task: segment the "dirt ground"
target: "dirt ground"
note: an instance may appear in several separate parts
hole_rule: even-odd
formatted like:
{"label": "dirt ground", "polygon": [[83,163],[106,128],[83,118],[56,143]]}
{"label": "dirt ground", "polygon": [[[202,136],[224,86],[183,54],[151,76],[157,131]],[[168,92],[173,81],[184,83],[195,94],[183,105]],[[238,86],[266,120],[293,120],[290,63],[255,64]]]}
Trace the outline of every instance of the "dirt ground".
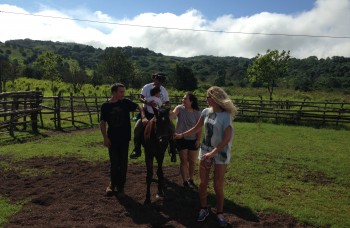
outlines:
{"label": "dirt ground", "polygon": [[[10,162],[9,158],[1,157],[1,161],[8,161],[15,171],[6,171],[0,168],[0,194],[9,197],[13,203],[30,199],[18,213],[11,217],[8,224],[3,227],[119,227],[217,227],[216,217],[213,211],[205,222],[200,223],[196,222],[198,203],[197,192],[186,190],[182,187],[178,167],[164,167],[166,182],[166,198],[155,200],[156,188],[156,183],[152,183],[152,205],[144,205],[145,193],[145,165],[129,165],[127,183],[125,189],[127,197],[121,200],[114,196],[110,197],[105,196],[105,190],[109,182],[109,162],[95,164],[73,158],[59,158],[55,159],[46,157],[34,158],[16,163]],[[291,216],[271,213],[254,213],[247,208],[242,207],[232,202],[224,202],[234,205],[231,210],[226,210],[224,214],[229,222],[229,227],[305,227],[297,223],[296,219]],[[32,176],[21,174],[15,168],[24,166],[29,168],[46,171],[37,176]],[[209,196],[209,202],[214,202],[214,196]]]}

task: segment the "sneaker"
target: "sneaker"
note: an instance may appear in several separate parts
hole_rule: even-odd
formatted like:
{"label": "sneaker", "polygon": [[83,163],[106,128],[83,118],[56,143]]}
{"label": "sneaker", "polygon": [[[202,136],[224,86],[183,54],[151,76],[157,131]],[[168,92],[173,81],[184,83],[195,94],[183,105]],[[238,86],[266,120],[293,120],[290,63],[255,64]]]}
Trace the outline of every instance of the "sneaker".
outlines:
{"label": "sneaker", "polygon": [[114,189],[115,190],[112,186],[111,184],[107,187],[106,192],[106,196],[110,196],[114,195],[114,191],[115,193]]}
{"label": "sneaker", "polygon": [[194,190],[198,188],[197,187],[194,183],[192,179],[190,179],[186,182],[188,182],[189,189],[190,188]]}
{"label": "sneaker", "polygon": [[224,214],[219,214],[217,215],[218,225],[223,227],[227,226],[227,222],[224,216],[222,215]]}
{"label": "sneaker", "polygon": [[136,159],[141,156],[141,151],[134,150],[130,155],[131,160],[132,159]]}
{"label": "sneaker", "polygon": [[199,213],[198,216],[197,221],[200,222],[204,221],[207,217],[209,215],[209,211],[206,207],[205,209],[202,208]]}

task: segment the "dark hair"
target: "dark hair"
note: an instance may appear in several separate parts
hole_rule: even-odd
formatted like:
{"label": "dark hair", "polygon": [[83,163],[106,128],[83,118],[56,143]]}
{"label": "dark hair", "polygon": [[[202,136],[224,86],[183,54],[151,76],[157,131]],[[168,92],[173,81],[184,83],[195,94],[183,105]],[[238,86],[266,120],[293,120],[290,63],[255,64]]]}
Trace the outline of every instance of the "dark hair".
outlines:
{"label": "dark hair", "polygon": [[156,95],[156,94],[161,92],[161,91],[160,87],[156,86],[154,87],[150,90],[150,95],[152,96]]}
{"label": "dark hair", "polygon": [[152,80],[157,80],[161,83],[164,83],[166,80],[166,74],[161,72],[156,73],[152,74]]}
{"label": "dark hair", "polygon": [[198,100],[197,98],[194,94],[190,93],[185,94],[187,95],[189,99],[192,103],[191,102],[191,106],[193,109],[198,111],[199,109]]}
{"label": "dark hair", "polygon": [[117,92],[119,87],[125,88],[124,84],[120,83],[116,83],[112,85],[111,88],[111,93],[116,92]]}

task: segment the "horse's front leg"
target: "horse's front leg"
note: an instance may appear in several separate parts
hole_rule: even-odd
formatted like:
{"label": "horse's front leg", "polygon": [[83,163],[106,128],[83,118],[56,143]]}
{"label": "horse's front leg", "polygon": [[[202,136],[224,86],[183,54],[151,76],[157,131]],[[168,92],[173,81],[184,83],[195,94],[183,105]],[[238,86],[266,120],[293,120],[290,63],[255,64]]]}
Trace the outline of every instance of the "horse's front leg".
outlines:
{"label": "horse's front leg", "polygon": [[157,153],[157,155],[156,157],[158,166],[157,168],[158,186],[157,198],[164,197],[165,195],[163,190],[164,188],[164,180],[163,163],[164,157],[166,149],[166,147],[160,147]]}
{"label": "horse's front leg", "polygon": [[150,155],[151,151],[145,151],[145,156],[147,172],[146,181],[147,185],[146,194],[146,198],[144,202],[144,204],[150,204],[151,202],[150,188],[153,176],[153,156]]}

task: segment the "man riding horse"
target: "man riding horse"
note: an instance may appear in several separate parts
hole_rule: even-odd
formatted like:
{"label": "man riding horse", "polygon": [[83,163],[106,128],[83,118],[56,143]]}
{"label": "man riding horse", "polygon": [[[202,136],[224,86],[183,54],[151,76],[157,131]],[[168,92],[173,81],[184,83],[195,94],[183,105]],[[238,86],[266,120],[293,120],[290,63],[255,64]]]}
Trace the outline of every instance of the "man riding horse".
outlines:
{"label": "man riding horse", "polygon": [[[167,90],[162,86],[166,81],[166,75],[163,73],[154,73],[152,77],[153,82],[145,85],[141,91],[141,95],[140,100],[143,104],[144,110],[148,106],[156,107],[156,104],[153,102],[147,102],[146,98],[151,96],[150,92],[152,88],[156,87],[160,87],[160,98],[164,106],[169,106],[169,98]],[[141,142],[144,130],[144,127],[140,120],[138,120],[134,128],[134,149],[130,156],[131,159],[135,159],[141,156]],[[176,163],[176,150],[175,145],[173,140],[170,140],[170,145],[171,161]],[[153,117],[153,113],[148,113],[146,109],[145,113],[149,121]],[[170,127],[174,132],[174,125],[170,123]]]}

